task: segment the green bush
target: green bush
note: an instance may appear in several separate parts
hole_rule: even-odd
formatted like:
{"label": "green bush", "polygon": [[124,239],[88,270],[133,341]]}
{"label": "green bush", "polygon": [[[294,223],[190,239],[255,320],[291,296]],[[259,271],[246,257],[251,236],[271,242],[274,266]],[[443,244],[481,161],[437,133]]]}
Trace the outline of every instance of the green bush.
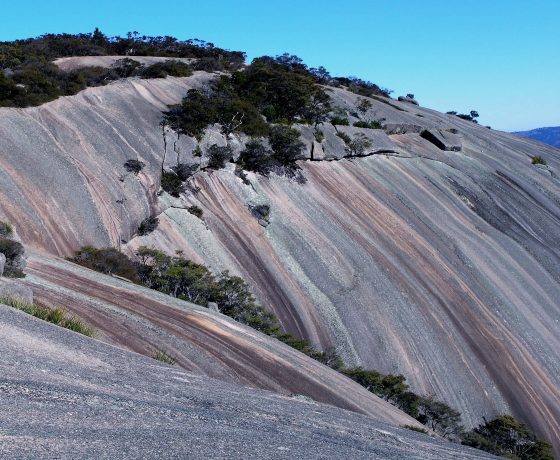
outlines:
{"label": "green bush", "polygon": [[158,218],[154,216],[150,216],[143,220],[140,225],[138,229],[138,234],[142,236],[148,235],[157,229],[159,222]]}
{"label": "green bush", "polygon": [[264,56],[256,59],[242,72],[237,72],[232,75],[232,85],[241,98],[250,102],[266,117],[269,122],[292,122],[297,118],[305,118],[306,111],[314,95],[323,90],[315,84],[314,80],[311,76],[293,70],[288,66],[280,64],[272,58]]}
{"label": "green bush", "polygon": [[161,188],[170,195],[177,198],[185,191],[184,183],[176,173],[172,172],[164,171],[161,177]]}
{"label": "green bush", "polygon": [[143,79],[158,78],[166,78],[167,76],[184,77],[192,76],[192,71],[189,65],[183,62],[174,60],[166,60],[168,61],[158,62],[140,70],[139,74]]}
{"label": "green bush", "polygon": [[377,121],[358,121],[354,123],[355,128],[356,127],[362,128],[377,129],[383,129],[383,128],[382,124]]}
{"label": "green bush", "polygon": [[522,423],[516,420],[512,416],[506,415],[500,415],[494,419],[481,425],[464,435],[462,442],[463,444],[483,450],[499,456],[521,460],[553,460],[554,456],[550,444],[537,438],[537,436]]}
{"label": "green bush", "polygon": [[348,126],[349,126],[349,122],[348,118],[344,117],[341,117],[335,116],[331,118],[331,124],[335,125]]}
{"label": "green bush", "polygon": [[547,165],[547,163],[545,159],[544,159],[540,156],[533,156],[532,159],[532,164],[534,165],[538,164],[543,165]]}
{"label": "green bush", "polygon": [[358,133],[351,141],[347,143],[347,145],[353,155],[360,156],[364,154],[367,149],[371,147],[372,143],[364,134]]}
{"label": "green bush", "polygon": [[382,88],[375,84],[369,81],[366,81],[356,77],[336,77],[335,79],[337,83],[342,85],[347,86],[348,90],[356,94],[367,97],[377,96],[381,96],[389,98],[392,91]]}
{"label": "green bush", "polygon": [[264,175],[268,175],[275,163],[273,156],[273,152],[265,147],[259,140],[250,140],[241,152],[237,163],[243,168],[249,171],[253,171]]}
{"label": "green bush", "polygon": [[221,146],[214,144],[209,147],[207,152],[209,159],[208,168],[215,169],[221,169],[225,167],[226,163],[232,159],[233,155],[233,149],[229,146]]}
{"label": "green bush", "polygon": [[259,113],[256,107],[248,101],[241,98],[232,86],[230,77],[222,76],[214,82],[208,92],[204,93],[198,90],[190,89],[180,105],[170,106],[170,110],[164,113],[164,119],[167,124],[180,133],[200,139],[206,127],[216,123],[222,125],[224,132],[228,134],[234,131],[240,131],[251,136],[267,136],[269,129],[267,123]]}
{"label": "green bush", "polygon": [[127,171],[137,175],[141,172],[145,165],[145,163],[139,160],[135,159],[128,159],[124,164],[124,166]]}
{"label": "green bush", "polygon": [[88,86],[102,85],[116,79],[140,74],[146,77],[163,77],[167,75],[184,76],[190,75],[190,70],[185,63],[159,63],[146,68],[129,58],[120,59],[111,69],[93,68],[86,68],[64,73],[51,62],[56,58],[70,56],[111,55],[162,56],[180,58],[195,58],[201,60],[199,66],[219,65],[221,69],[237,69],[244,63],[245,57],[244,53],[224,50],[200,40],[180,41],[173,37],[149,37],[130,32],[126,37],[107,37],[97,29],[94,33],[84,34],[48,34],[35,38],[10,42],[0,42],[0,69],[11,69],[14,74],[7,76],[0,72],[0,106],[10,106],[23,107],[42,104],[60,96],[74,94]]}
{"label": "green bush", "polygon": [[74,257],[67,259],[73,262],[83,266],[105,274],[114,274],[128,279],[134,282],[138,282],[137,274],[138,270],[137,264],[132,261],[124,254],[113,248],[106,248],[98,249],[91,246],[86,246],[75,252]]}
{"label": "green bush", "polygon": [[305,147],[303,143],[300,139],[300,134],[296,129],[285,126],[274,126],[271,130],[269,137],[269,141],[272,149],[274,158],[283,166],[292,165],[296,160],[301,159],[304,147]]}
{"label": "green bush", "polygon": [[17,309],[40,319],[56,325],[90,337],[95,336],[95,329],[81,319],[76,316],[69,316],[62,308],[51,308],[39,305],[26,303],[16,299],[8,298],[0,298],[0,303]]}

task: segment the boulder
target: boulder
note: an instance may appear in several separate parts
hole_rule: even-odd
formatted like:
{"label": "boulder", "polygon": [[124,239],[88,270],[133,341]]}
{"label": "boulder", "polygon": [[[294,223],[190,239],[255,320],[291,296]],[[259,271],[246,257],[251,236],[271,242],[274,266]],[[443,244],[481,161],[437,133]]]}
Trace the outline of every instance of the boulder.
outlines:
{"label": "boulder", "polygon": [[399,102],[404,102],[416,105],[419,105],[417,101],[415,99],[408,96],[399,96],[398,99]]}
{"label": "boulder", "polygon": [[5,298],[17,299],[26,303],[33,304],[33,294],[32,290],[28,286],[24,285],[21,281],[12,279],[0,278],[0,299]]}
{"label": "boulder", "polygon": [[294,128],[300,132],[300,139],[304,144],[304,148],[301,159],[312,159],[313,152],[312,151],[315,140],[315,136],[313,127],[305,125],[295,125]]}
{"label": "boulder", "polygon": [[421,137],[427,140],[442,150],[447,151],[462,151],[462,143],[458,135],[446,130],[430,129],[421,132]]}
{"label": "boulder", "polygon": [[9,236],[0,237],[0,253],[3,257],[1,274],[10,273],[23,272],[26,266],[26,255],[25,250],[18,236],[15,232]]}
{"label": "boulder", "polygon": [[2,253],[0,253],[0,277],[3,275],[4,271],[5,264],[6,262],[6,258],[4,254]]}
{"label": "boulder", "polygon": [[313,160],[324,160],[325,158],[325,153],[323,149],[322,143],[316,142],[318,141],[313,141],[313,145],[312,149],[311,158]]}
{"label": "boulder", "polygon": [[324,135],[324,139],[322,143],[323,155],[323,159],[327,160],[338,159],[348,156],[350,152],[347,148],[345,142],[338,136],[335,128],[332,124],[328,124],[328,123],[321,126],[321,131],[322,129]]}
{"label": "boulder", "polygon": [[217,303],[215,302],[208,302],[208,309],[211,311],[215,312],[219,312],[219,308]]}

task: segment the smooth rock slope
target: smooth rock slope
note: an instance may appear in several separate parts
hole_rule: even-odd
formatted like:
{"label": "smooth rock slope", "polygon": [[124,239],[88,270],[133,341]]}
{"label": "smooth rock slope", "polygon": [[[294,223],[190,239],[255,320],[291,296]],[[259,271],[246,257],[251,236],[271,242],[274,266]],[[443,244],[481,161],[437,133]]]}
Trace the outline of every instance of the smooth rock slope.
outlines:
{"label": "smooth rock slope", "polygon": [[484,453],[380,422],[365,416],[309,401],[229,384],[162,365],[156,361],[75,334],[0,305],[0,396],[2,403],[0,414],[0,457],[4,459],[51,458],[63,459],[210,458],[320,458],[471,459],[496,458]]}
{"label": "smooth rock slope", "polygon": [[[68,255],[81,245],[120,246],[130,251],[142,244],[170,251],[183,250],[185,255],[219,270],[228,269],[243,276],[252,285],[260,301],[274,311],[286,328],[324,347],[335,346],[348,363],[406,375],[416,393],[434,394],[462,411],[467,426],[506,411],[523,420],[560,449],[560,172],[559,151],[509,134],[493,131],[467,121],[399,101],[373,100],[372,116],[384,120],[386,134],[371,134],[373,145],[365,158],[341,158],[350,155],[331,126],[325,126],[325,140],[319,147],[306,137],[308,157],[321,149],[321,158],[333,160],[300,162],[308,182],[302,185],[278,176],[264,178],[249,174],[250,185],[246,185],[229,170],[197,174],[196,181],[201,193],[177,199],[157,195],[164,142],[159,122],[166,105],[180,100],[188,88],[200,86],[212,76],[199,72],[187,79],[121,81],[30,109],[0,109],[0,218],[16,224],[24,243],[51,254]],[[191,140],[184,139],[172,150],[173,136],[168,132],[166,165],[190,159]],[[333,102],[347,111],[352,122],[357,96],[340,89],[332,89]],[[146,237],[133,237],[139,222],[150,214],[160,215],[160,229]],[[248,209],[253,204],[270,204],[270,224],[264,229]],[[138,158],[148,165],[138,177],[126,173],[122,165],[129,158]],[[421,133],[428,131],[443,133],[454,149],[443,149]],[[204,222],[194,217],[183,208],[195,203],[204,210]],[[531,165],[531,156],[541,154],[549,163],[545,169]],[[42,269],[30,262],[35,276],[49,275]],[[63,281],[52,279],[53,289]]]}

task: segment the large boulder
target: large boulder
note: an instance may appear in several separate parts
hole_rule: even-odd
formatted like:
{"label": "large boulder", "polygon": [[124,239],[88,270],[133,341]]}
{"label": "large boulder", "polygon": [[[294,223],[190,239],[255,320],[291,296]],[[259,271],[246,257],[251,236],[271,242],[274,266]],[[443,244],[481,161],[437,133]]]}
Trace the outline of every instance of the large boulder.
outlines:
{"label": "large boulder", "polygon": [[26,266],[26,255],[25,250],[15,230],[14,230],[8,234],[0,235],[0,254],[3,260],[0,260],[0,276],[14,274],[22,272]]}
{"label": "large boulder", "polygon": [[416,105],[419,105],[417,101],[412,97],[406,96],[399,96],[398,99],[399,102],[404,102]]}
{"label": "large boulder", "polygon": [[380,129],[360,128],[352,126],[339,126],[338,130],[353,139],[362,136],[367,140],[369,144],[362,153],[361,156],[365,156],[383,153],[400,153],[400,150],[391,138],[386,134],[384,130]]}
{"label": "large boulder", "polygon": [[425,130],[420,133],[421,137],[427,140],[442,150],[447,151],[462,151],[462,144],[461,140],[458,135],[449,131],[440,129],[431,129],[429,130]]}

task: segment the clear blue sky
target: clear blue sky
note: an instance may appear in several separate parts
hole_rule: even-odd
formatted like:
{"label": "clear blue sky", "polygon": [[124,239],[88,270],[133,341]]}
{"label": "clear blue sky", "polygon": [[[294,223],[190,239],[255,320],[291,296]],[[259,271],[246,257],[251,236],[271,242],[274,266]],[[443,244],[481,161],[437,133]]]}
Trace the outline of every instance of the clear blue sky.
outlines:
{"label": "clear blue sky", "polygon": [[393,96],[412,92],[421,104],[438,110],[479,111],[481,123],[508,131],[560,125],[560,0],[302,0],[201,0],[193,1],[101,0],[86,2],[75,0],[22,1],[3,2],[0,20],[0,40],[31,37],[48,32],[90,32],[97,26],[108,35],[123,35],[132,29],[148,35],[172,35],[181,39],[200,38],[225,48],[246,51],[250,58],[266,54],[275,55],[286,51],[300,56],[311,66],[324,65],[334,75],[356,75],[394,90]]}

